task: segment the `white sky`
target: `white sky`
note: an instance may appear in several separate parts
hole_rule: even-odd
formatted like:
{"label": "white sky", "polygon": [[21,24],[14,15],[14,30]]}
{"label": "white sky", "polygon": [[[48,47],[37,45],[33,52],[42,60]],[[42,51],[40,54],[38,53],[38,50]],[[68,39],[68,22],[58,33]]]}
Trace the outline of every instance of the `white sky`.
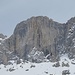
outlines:
{"label": "white sky", "polygon": [[2,33],[8,35],[8,36],[12,34],[16,25],[20,22],[29,18],[33,16],[48,16],[48,17],[53,19],[53,20],[63,23],[63,22],[65,23],[69,18],[70,20],[70,18],[75,16],[75,0],[0,0],[0,33]]}

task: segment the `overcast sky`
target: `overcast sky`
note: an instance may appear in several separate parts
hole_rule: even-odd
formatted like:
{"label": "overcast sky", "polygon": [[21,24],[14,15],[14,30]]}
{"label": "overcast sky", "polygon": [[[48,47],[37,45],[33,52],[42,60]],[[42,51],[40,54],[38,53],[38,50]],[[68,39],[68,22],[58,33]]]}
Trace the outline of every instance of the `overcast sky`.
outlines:
{"label": "overcast sky", "polygon": [[27,19],[28,18],[32,17],[33,16],[48,16],[48,17],[53,19],[54,20],[62,23],[65,22],[72,17],[74,17],[75,15],[75,0],[0,0],[0,33],[6,34],[6,35],[10,36],[13,32],[16,25],[20,22]]}

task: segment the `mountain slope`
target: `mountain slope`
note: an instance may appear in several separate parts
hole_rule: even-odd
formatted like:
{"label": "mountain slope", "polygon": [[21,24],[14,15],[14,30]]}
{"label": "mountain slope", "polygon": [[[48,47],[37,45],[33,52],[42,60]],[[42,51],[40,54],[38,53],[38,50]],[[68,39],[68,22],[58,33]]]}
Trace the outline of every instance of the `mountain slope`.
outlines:
{"label": "mountain slope", "polygon": [[[49,54],[51,55],[48,57],[50,60],[50,57],[52,61],[56,61],[58,58],[59,53],[58,46],[62,46],[64,42],[65,36],[65,32],[64,28],[65,30],[65,25],[63,24],[58,23],[49,18],[45,16],[46,17],[40,16],[36,16],[38,17],[32,17],[29,19],[25,21],[23,21],[17,25],[12,36],[8,39],[6,41],[7,46],[8,50],[13,51],[19,55],[20,57],[24,57],[24,59],[28,59],[28,54],[32,52],[30,51],[34,50],[32,49],[35,48],[39,51],[41,51],[45,54],[43,55],[46,56]],[[33,58],[31,59],[35,61]]]}
{"label": "mountain slope", "polygon": [[75,17],[74,17],[67,21],[67,23],[62,24],[54,21],[45,16],[39,16],[35,17],[32,17],[26,20],[21,22],[18,24],[17,25],[12,35],[7,39],[3,41],[2,46],[3,46],[0,50],[2,50],[6,52],[4,53],[8,60],[13,59],[13,57],[16,58],[16,56],[25,60],[28,60],[32,62],[41,62],[45,60],[46,58],[53,62],[58,61],[60,60],[60,56],[64,54],[68,54],[69,59],[70,58],[74,58],[75,56],[75,46],[74,42],[75,44],[74,38],[75,40],[75,34],[74,36],[75,32]]}
{"label": "mountain slope", "polygon": [[[53,63],[51,62],[45,62],[41,63],[37,64],[39,63],[35,63],[27,62],[28,63],[24,62],[26,63],[22,62],[19,64],[17,64],[13,62],[13,65],[9,65],[5,66],[4,65],[0,65],[0,71],[1,75],[6,75],[4,74],[8,75],[12,74],[10,75],[22,75],[20,74],[27,75],[65,75],[70,74],[71,75],[75,75],[75,69],[74,71],[75,67],[75,60],[71,60],[67,58],[67,55],[63,56],[62,56],[60,61],[59,62],[59,66],[55,67],[52,66],[58,62]],[[65,66],[65,64],[68,64],[70,66]],[[64,62],[64,67],[63,65]]]}

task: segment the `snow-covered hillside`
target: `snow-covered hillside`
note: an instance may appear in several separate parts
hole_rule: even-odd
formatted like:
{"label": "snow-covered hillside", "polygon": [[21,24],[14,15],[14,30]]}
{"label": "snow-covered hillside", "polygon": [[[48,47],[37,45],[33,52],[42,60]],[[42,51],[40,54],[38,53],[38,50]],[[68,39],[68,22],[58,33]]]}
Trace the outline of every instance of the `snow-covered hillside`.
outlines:
{"label": "snow-covered hillside", "polygon": [[22,62],[19,64],[14,63],[17,61],[10,61],[14,64],[6,65],[8,66],[0,65],[0,75],[11,75],[9,74],[14,75],[68,75],[66,74],[71,75],[75,75],[75,69],[74,71],[75,67],[75,60],[73,59],[71,60],[67,58],[69,57],[65,56],[62,56],[59,62],[55,62],[55,63],[50,62],[46,61],[48,62],[36,63],[26,62]]}

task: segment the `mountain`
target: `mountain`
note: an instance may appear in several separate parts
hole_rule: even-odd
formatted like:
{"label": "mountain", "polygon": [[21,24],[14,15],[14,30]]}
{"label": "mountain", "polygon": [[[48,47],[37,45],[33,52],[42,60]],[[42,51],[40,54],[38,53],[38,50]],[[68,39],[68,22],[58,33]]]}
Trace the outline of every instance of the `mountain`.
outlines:
{"label": "mountain", "polygon": [[[6,45],[7,43],[8,50],[12,51],[12,50],[20,56],[18,57],[22,57],[20,58],[24,57],[24,59],[32,59],[31,62],[32,60],[35,61],[35,60],[38,61],[37,58],[33,58],[31,58],[31,56],[30,56],[28,55],[32,53],[32,50],[35,54],[34,50],[35,52],[34,48],[36,48],[36,51],[43,52],[42,57],[49,55],[49,57],[47,57],[53,61],[56,61],[58,58],[58,54],[59,56],[58,51],[59,53],[57,46],[62,46],[64,42],[65,36],[65,25],[63,24],[61,24],[52,20],[45,16],[46,17],[40,16],[36,16],[38,17],[32,17],[29,19],[25,21],[23,21],[17,25],[12,36],[8,39],[6,41]],[[40,59],[38,55],[36,55],[36,57],[38,57]],[[35,57],[33,55],[32,57]]]}
{"label": "mountain", "polygon": [[70,59],[74,58],[75,56],[75,17],[74,17],[67,21],[67,23],[59,23],[52,20],[45,16],[39,16],[35,17],[32,17],[26,20],[21,22],[18,24],[17,25],[13,33],[9,38],[5,39],[1,45],[3,46],[2,49],[0,47],[0,50],[3,50],[5,51],[3,52],[5,56],[6,56],[8,60],[15,58],[19,58],[33,62],[41,62],[45,60],[46,59],[48,59],[53,62],[58,61],[60,60],[60,56],[67,54]]}

